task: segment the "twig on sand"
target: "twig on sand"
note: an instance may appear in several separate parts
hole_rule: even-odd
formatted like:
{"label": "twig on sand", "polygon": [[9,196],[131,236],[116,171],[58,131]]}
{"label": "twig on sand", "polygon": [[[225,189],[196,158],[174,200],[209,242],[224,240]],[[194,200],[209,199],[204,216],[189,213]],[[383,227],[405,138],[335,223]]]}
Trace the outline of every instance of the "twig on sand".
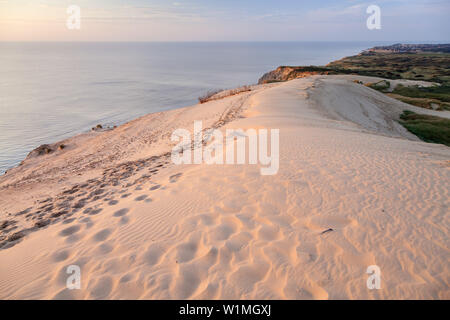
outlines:
{"label": "twig on sand", "polygon": [[321,235],[327,233],[328,232],[335,231],[331,228],[328,229],[321,232]]}

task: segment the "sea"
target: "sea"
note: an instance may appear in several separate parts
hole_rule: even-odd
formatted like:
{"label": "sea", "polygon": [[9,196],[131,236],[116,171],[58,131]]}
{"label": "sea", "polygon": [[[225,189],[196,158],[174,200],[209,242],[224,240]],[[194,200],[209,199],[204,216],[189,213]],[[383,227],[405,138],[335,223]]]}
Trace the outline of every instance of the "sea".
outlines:
{"label": "sea", "polygon": [[44,143],[52,143],[82,132],[86,132],[98,124],[105,126],[119,125],[142,115],[196,104],[198,97],[210,90],[234,88],[238,86],[256,83],[263,74],[281,65],[323,65],[346,56],[354,55],[363,50],[381,44],[373,42],[144,42],[135,43],[121,42],[100,43],[86,42],[28,42],[24,43],[0,42],[0,174],[20,163],[31,150]]}

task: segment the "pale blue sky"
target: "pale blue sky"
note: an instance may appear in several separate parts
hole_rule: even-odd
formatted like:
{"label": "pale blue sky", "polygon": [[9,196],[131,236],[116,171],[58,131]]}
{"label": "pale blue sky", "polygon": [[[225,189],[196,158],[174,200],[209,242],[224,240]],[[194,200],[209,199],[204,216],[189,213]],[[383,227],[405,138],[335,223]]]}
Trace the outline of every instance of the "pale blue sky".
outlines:
{"label": "pale blue sky", "polygon": [[[326,41],[448,41],[450,32],[450,0],[386,0],[370,1],[348,0],[337,1],[267,0],[137,0],[0,0],[0,41],[183,41],[294,41],[309,40]],[[66,9],[71,3],[81,7],[81,30],[68,30],[65,26],[67,16]],[[380,5],[382,29],[369,31],[366,27],[367,14],[365,9],[372,4]]]}

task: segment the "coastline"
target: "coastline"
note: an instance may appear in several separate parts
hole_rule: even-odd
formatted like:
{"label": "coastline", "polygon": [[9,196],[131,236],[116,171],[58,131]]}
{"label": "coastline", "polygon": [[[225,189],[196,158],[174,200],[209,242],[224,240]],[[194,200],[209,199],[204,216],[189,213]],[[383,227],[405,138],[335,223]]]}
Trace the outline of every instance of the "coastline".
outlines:
{"label": "coastline", "polygon": [[[16,221],[2,229],[0,298],[53,298],[228,299],[262,299],[266,298],[293,299],[372,299],[408,299],[427,298],[448,299],[446,233],[450,150],[446,146],[422,142],[395,121],[404,109],[448,117],[450,112],[419,109],[357,84],[352,80],[373,81],[367,76],[313,76],[284,82],[254,86],[251,91],[189,107],[146,115],[108,131],[83,134],[61,141],[65,148],[45,155],[27,158],[23,164],[0,177],[1,209],[0,220]],[[280,172],[272,177],[261,177],[257,166],[175,165],[170,161],[170,135],[177,127],[192,131],[194,120],[202,120],[205,128],[279,128],[281,133]],[[84,290],[67,291],[62,280],[66,265],[79,263],[86,274]],[[383,290],[371,293],[364,289],[365,267],[378,263],[386,276]],[[17,239],[8,242],[8,237],[20,231]],[[409,256],[413,256],[423,262],[413,264]],[[414,247],[407,245],[405,238],[414,241]],[[327,279],[318,270],[327,270]]]}
{"label": "coastline", "polygon": [[[370,42],[352,42],[341,44],[322,42],[311,43],[307,42],[283,43],[278,44],[245,42],[235,43],[135,43],[131,42],[117,43],[70,43],[2,43],[0,53],[5,66],[1,73],[8,81],[0,84],[0,88],[7,94],[3,100],[3,112],[0,125],[4,133],[0,138],[0,174],[19,164],[31,150],[43,144],[53,143],[87,131],[98,124],[105,126],[119,125],[146,114],[195,104],[199,96],[209,90],[232,88],[241,85],[255,83],[262,73],[284,62],[295,63],[320,64],[356,53],[374,44]],[[22,79],[28,79],[26,88],[22,86]],[[26,71],[34,69],[37,64],[40,68],[32,73]],[[178,56],[183,51],[183,60]],[[39,52],[38,57],[31,52]],[[74,69],[74,62],[79,67]],[[22,55],[16,56],[21,51]]]}

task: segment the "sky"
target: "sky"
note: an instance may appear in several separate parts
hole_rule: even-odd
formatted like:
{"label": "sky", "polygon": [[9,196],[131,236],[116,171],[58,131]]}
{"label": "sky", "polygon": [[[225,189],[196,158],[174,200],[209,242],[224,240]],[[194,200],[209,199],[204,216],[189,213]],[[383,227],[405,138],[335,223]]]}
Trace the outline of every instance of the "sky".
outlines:
{"label": "sky", "polygon": [[[450,42],[450,0],[377,0],[371,1],[343,0],[339,1],[321,0],[306,1],[300,0],[115,0],[0,0],[0,41],[359,41]],[[366,25],[366,21],[370,15],[366,12],[368,5],[378,5],[381,10],[381,30],[369,30]],[[68,29],[66,23],[69,16],[67,9],[69,5],[76,5],[81,9],[80,29]]]}

